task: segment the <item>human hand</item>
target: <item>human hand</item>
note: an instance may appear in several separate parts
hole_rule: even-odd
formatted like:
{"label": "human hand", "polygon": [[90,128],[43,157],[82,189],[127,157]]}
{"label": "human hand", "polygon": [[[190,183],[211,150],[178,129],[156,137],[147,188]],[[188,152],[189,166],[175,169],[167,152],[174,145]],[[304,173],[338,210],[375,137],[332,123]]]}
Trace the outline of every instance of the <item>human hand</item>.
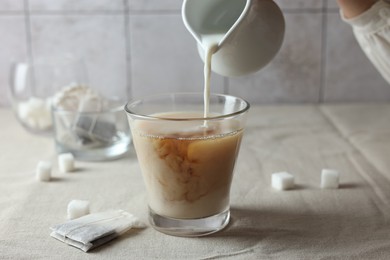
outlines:
{"label": "human hand", "polygon": [[357,16],[361,14],[367,10],[378,1],[376,0],[337,0],[338,3],[343,12],[345,18],[349,19]]}

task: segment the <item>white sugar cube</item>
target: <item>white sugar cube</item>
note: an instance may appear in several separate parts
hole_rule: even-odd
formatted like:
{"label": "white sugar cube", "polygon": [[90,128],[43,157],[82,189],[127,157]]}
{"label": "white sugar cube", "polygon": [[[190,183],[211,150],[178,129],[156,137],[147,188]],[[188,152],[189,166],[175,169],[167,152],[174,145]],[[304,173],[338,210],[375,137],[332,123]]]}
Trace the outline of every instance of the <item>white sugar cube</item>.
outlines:
{"label": "white sugar cube", "polygon": [[74,156],[70,153],[65,153],[58,155],[58,163],[60,171],[64,173],[66,172],[70,172],[74,170]]}
{"label": "white sugar cube", "polygon": [[18,104],[17,110],[19,118],[28,126],[35,129],[44,129],[48,128],[52,125],[51,116],[51,112],[50,107],[47,106],[47,100],[33,97],[28,100]]}
{"label": "white sugar cube", "polygon": [[69,202],[67,209],[67,215],[69,220],[81,217],[90,213],[90,203],[89,201],[81,200],[73,200]]}
{"label": "white sugar cube", "polygon": [[285,190],[290,189],[294,187],[294,176],[291,174],[287,172],[280,172],[278,173],[273,173],[272,176],[272,187],[278,190]]}
{"label": "white sugar cube", "polygon": [[321,188],[326,189],[337,189],[339,186],[339,181],[340,175],[338,171],[331,169],[323,169],[321,173]]}
{"label": "white sugar cube", "polygon": [[51,177],[52,166],[50,162],[46,161],[40,161],[37,166],[36,171],[36,176],[38,180],[43,181],[50,181]]}

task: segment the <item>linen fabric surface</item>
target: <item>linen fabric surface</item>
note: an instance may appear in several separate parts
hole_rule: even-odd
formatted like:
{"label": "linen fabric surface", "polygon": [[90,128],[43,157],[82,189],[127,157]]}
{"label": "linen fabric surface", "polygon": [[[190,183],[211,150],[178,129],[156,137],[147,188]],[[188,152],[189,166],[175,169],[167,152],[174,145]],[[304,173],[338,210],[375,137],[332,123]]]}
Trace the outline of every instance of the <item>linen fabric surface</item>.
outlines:
{"label": "linen fabric surface", "polygon": [[[51,226],[65,221],[67,204],[73,199],[90,200],[92,213],[120,208],[135,215],[144,223],[148,223],[146,194],[139,166],[133,150],[123,159],[105,162],[76,162],[76,171],[71,173],[59,173],[54,146],[54,142],[51,138],[32,135],[26,132],[14,118],[10,110],[0,110],[0,116],[3,122],[0,131],[0,259],[390,259],[390,104],[353,104],[317,106],[304,105],[288,106],[252,106],[249,116],[234,176],[231,193],[231,220],[226,230],[203,238],[185,238],[169,236],[158,232],[149,226],[144,229],[132,229],[121,236],[87,253],[57,241],[49,236]],[[296,186],[291,191],[277,191],[271,187],[271,173],[284,171],[294,174]],[[325,168],[340,171],[340,189],[320,189],[321,170]],[[34,176],[35,165],[41,160],[51,160],[53,164],[53,179],[49,182],[38,182]]]}

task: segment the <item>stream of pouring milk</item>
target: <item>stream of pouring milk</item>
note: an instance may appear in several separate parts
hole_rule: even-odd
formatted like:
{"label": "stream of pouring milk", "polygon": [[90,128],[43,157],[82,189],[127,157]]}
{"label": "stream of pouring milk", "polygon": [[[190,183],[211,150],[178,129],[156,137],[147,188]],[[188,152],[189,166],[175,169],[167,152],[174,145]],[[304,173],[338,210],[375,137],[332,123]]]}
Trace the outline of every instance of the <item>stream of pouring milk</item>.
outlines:
{"label": "stream of pouring milk", "polygon": [[[202,43],[202,46],[205,52],[204,63],[204,118],[207,118],[209,113],[210,93],[210,86],[211,66],[212,56],[218,49],[218,44],[224,35],[225,34],[210,34],[206,35],[203,35],[201,39]],[[207,127],[207,124],[205,120],[204,126]]]}

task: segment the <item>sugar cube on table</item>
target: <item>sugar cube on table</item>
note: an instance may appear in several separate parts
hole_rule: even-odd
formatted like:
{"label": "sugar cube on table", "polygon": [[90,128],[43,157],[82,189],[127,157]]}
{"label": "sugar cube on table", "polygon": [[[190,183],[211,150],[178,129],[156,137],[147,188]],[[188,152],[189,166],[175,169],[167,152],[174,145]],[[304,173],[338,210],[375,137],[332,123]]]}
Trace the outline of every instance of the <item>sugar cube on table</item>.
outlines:
{"label": "sugar cube on table", "polygon": [[273,173],[272,176],[272,187],[278,190],[283,190],[292,189],[294,186],[294,176],[291,174],[287,172],[279,172],[277,173]]}
{"label": "sugar cube on table", "polygon": [[323,169],[321,173],[321,188],[326,189],[336,189],[339,187],[339,183],[340,175],[338,171],[331,169]]}
{"label": "sugar cube on table", "polygon": [[60,171],[64,173],[66,172],[70,172],[74,170],[74,156],[70,153],[65,153],[58,155],[58,163]]}
{"label": "sugar cube on table", "polygon": [[38,180],[43,181],[50,181],[51,177],[52,166],[50,162],[46,161],[39,161],[39,162],[37,165],[36,172],[36,176]]}
{"label": "sugar cube on table", "polygon": [[74,200],[70,201],[67,207],[67,214],[69,220],[81,217],[90,213],[90,202],[85,200]]}

